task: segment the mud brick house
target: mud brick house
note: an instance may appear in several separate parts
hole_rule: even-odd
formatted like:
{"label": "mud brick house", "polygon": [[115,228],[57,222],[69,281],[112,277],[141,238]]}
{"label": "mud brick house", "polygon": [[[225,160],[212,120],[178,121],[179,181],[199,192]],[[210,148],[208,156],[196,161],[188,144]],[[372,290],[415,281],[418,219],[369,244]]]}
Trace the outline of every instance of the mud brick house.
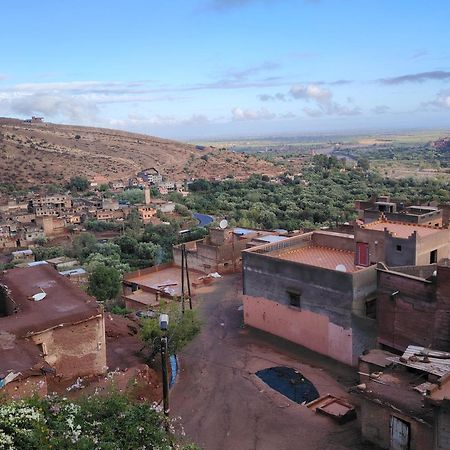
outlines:
{"label": "mud brick house", "polygon": [[360,419],[362,435],[364,439],[384,449],[397,450],[450,450],[450,353],[440,352],[415,346],[409,346],[401,357],[393,355],[385,357],[385,363],[381,364],[382,369],[368,374],[363,373],[364,381],[353,390],[361,399],[361,408]]}
{"label": "mud brick house", "polygon": [[450,230],[446,228],[438,228],[431,226],[416,225],[389,221],[382,215],[380,220],[362,225],[356,225],[354,231],[356,246],[356,264],[363,266],[383,262],[392,267],[396,266],[423,265],[435,263],[444,258],[448,258],[450,249]]}
{"label": "mud brick house", "polygon": [[376,266],[364,267],[355,265],[354,235],[320,231],[308,233],[281,241],[251,248],[242,252],[244,320],[246,324],[286,339],[349,365],[357,366],[359,355],[365,350],[376,346],[376,321],[371,317],[376,290]]}
{"label": "mud brick house", "polygon": [[[46,366],[58,377],[67,378],[103,374],[106,370],[106,353],[103,309],[95,300],[60,274],[47,263],[31,267],[8,270],[0,274],[0,373],[3,378],[17,376],[13,381],[25,383],[26,373],[38,372]],[[15,357],[11,356],[14,348],[18,349]],[[27,349],[22,358],[22,347]]]}
{"label": "mud brick house", "polygon": [[[241,252],[250,246],[263,244],[273,240],[281,240],[286,238],[283,236],[277,236],[277,233],[263,230],[258,230],[239,228],[222,229],[220,228],[210,228],[208,236],[204,239],[188,242],[185,244],[188,256],[188,261],[189,267],[205,273],[217,272],[221,274],[235,272],[240,270],[242,262]],[[181,266],[181,261],[182,245],[173,246],[173,257],[176,265]]]}
{"label": "mud brick house", "polygon": [[377,269],[378,285],[377,302],[378,343],[386,348],[403,352],[409,344],[434,348],[438,350],[450,351],[450,261],[446,259],[437,264],[424,266],[400,267],[392,269],[382,264],[378,264]]}

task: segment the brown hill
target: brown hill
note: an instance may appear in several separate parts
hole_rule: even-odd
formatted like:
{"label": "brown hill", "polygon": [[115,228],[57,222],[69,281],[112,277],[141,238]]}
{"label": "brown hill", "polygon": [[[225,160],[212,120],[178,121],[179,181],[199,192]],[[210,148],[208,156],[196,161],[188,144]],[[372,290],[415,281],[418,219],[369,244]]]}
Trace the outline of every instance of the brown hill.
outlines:
{"label": "brown hill", "polygon": [[129,178],[144,168],[155,167],[167,178],[173,180],[181,180],[187,178],[224,178],[228,175],[245,178],[254,173],[273,175],[278,174],[281,170],[268,162],[259,160],[254,157],[208,147],[200,151],[195,146],[141,134],[131,133],[117,130],[46,123],[26,123],[17,119],[0,118],[0,183],[12,183],[19,187],[26,187],[51,183],[60,184],[75,175],[82,175],[92,179],[107,181]]}

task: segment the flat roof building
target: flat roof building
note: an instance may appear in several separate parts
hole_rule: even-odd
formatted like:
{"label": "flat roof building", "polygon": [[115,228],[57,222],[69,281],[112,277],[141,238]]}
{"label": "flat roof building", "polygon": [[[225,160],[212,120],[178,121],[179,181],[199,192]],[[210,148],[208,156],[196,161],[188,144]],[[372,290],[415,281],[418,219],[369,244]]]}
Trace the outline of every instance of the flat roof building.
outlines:
{"label": "flat roof building", "polygon": [[[57,375],[63,378],[100,374],[106,372],[106,354],[103,309],[93,297],[91,297],[60,274],[48,264],[41,264],[30,267],[7,270],[0,274],[0,328],[4,336],[10,336],[17,344],[36,347],[42,359]],[[0,372],[4,374],[21,372],[23,367],[10,366],[4,359],[0,357]]]}
{"label": "flat roof building", "polygon": [[308,233],[272,243],[248,249],[242,252],[244,320],[246,324],[286,339],[349,365],[357,366],[359,355],[365,350],[372,348],[376,345],[376,322],[372,316],[376,287],[376,272],[375,267],[356,266],[353,235],[321,231]]}

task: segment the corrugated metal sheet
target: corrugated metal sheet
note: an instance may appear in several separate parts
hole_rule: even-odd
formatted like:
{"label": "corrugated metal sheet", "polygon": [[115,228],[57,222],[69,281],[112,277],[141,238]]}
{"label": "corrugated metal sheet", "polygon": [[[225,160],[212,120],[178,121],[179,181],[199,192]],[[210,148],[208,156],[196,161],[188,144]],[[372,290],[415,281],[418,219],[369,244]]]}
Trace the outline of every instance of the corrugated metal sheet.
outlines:
{"label": "corrugated metal sheet", "polygon": [[405,351],[401,358],[397,357],[386,358],[395,363],[401,364],[405,366],[413,368],[441,377],[449,373],[450,373],[450,353],[443,352],[432,350],[422,347],[410,345]]}

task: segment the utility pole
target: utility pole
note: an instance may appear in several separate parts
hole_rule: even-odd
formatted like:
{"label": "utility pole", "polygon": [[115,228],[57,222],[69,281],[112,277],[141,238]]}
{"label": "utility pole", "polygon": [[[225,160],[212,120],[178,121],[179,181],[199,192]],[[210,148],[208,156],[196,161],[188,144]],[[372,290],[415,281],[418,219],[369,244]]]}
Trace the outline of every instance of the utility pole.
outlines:
{"label": "utility pole", "polygon": [[185,281],[184,270],[185,266],[184,262],[185,256],[185,246],[183,243],[181,250],[182,261],[181,262],[181,277],[182,291],[181,295],[182,309],[182,313],[184,316],[185,308]]}
{"label": "utility pole", "polygon": [[[161,339],[161,356],[162,370],[163,392],[163,405],[164,415],[168,418],[170,409],[169,406],[169,387],[168,376],[167,363],[168,347],[167,332],[169,320],[169,316],[166,314],[161,314],[159,322],[161,331],[163,331],[164,335]],[[169,426],[168,422],[166,422],[166,430],[168,430]]]}

